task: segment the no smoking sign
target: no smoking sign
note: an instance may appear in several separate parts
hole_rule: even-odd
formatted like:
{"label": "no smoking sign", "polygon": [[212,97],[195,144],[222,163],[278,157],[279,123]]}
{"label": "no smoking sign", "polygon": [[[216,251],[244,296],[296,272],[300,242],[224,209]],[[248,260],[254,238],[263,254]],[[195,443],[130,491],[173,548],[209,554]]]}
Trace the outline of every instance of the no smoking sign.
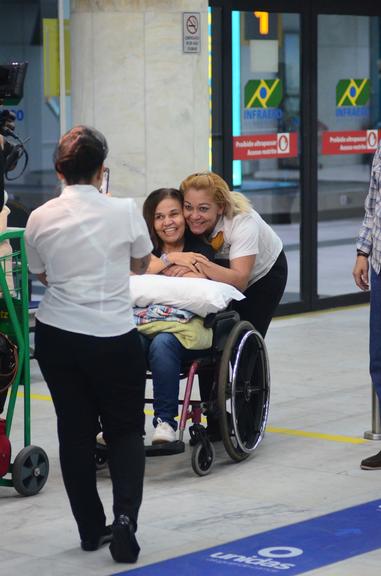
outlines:
{"label": "no smoking sign", "polygon": [[196,12],[197,13],[183,12],[183,53],[201,53],[201,17],[200,13]]}

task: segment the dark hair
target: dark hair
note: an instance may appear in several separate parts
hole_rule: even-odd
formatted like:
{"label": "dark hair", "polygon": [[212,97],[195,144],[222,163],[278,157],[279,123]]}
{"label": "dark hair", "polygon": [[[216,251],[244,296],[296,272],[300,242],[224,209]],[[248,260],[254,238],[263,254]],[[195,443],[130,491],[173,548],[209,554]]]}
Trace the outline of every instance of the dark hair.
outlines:
{"label": "dark hair", "polygon": [[80,182],[88,183],[102,164],[107,156],[108,150],[107,142],[104,136],[97,129],[81,125],[74,127],[62,136],[56,148],[53,158],[56,171],[62,175],[68,185],[76,184]]}
{"label": "dark hair", "polygon": [[154,220],[156,208],[161,201],[166,198],[171,198],[177,200],[182,208],[183,204],[183,197],[181,193],[178,189],[170,188],[160,188],[150,193],[148,197],[145,200],[143,206],[143,216],[147,224],[151,239],[155,249],[161,248],[163,243],[157,234],[154,228]]}

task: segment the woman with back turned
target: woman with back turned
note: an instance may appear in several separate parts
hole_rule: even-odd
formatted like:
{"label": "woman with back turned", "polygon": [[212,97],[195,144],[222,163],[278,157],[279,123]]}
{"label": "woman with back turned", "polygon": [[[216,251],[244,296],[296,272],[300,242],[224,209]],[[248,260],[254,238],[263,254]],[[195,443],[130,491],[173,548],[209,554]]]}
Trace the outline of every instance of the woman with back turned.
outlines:
{"label": "woman with back turned", "polygon": [[[48,287],[36,315],[35,351],[42,373],[51,393],[57,416],[60,459],[64,482],[73,514],[77,523],[83,550],[92,551],[109,541],[112,556],[116,562],[136,562],[140,549],[135,537],[138,513],[142,498],[144,466],[144,406],[146,365],[138,334],[134,326],[129,294],[129,269],[138,274],[144,273],[149,263],[152,246],[144,220],[132,200],[109,197],[99,193],[108,148],[104,136],[94,129],[77,125],[62,137],[55,152],[55,167],[58,177],[66,183],[61,195],[33,211],[28,221],[25,234],[30,269]],[[113,525],[108,526],[96,485],[95,442],[100,417],[108,447],[109,465],[113,488]]]}

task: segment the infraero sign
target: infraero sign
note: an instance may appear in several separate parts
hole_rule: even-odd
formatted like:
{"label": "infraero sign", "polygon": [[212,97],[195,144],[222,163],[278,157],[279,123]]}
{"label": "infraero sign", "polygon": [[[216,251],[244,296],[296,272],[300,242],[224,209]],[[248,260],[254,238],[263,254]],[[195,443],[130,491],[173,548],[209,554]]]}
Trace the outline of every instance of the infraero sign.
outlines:
{"label": "infraero sign", "polygon": [[244,90],[244,119],[248,120],[253,119],[264,120],[274,118],[280,118],[284,115],[279,107],[282,100],[283,94],[283,85],[281,79],[277,78],[269,80],[261,79],[249,80],[246,84]]}
{"label": "infraero sign", "polygon": [[368,78],[356,79],[343,79],[339,80],[336,86],[336,116],[340,117],[345,116],[368,116],[369,112],[369,106],[368,106],[370,95],[370,81]]}

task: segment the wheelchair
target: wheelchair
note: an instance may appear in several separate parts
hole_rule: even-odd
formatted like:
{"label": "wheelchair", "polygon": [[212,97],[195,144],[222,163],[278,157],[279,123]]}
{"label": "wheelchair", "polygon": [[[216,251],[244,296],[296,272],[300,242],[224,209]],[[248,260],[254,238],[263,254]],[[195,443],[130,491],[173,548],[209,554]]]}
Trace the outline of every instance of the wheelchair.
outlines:
{"label": "wheelchair", "polygon": [[[180,454],[185,451],[184,435],[188,419],[192,422],[189,431],[192,450],[191,462],[194,472],[201,477],[209,474],[215,462],[216,455],[214,446],[201,422],[203,414],[217,420],[222,441],[226,452],[233,461],[239,462],[248,458],[258,446],[263,438],[268,418],[270,395],[270,378],[268,357],[266,347],[262,337],[248,321],[241,321],[237,312],[230,310],[206,316],[204,323],[205,327],[213,329],[213,337],[212,346],[208,354],[184,366],[180,378],[186,380],[184,398],[179,400],[181,411],[179,422],[179,440],[169,443],[146,445],[146,457]],[[194,378],[204,372],[213,375],[213,382],[208,400],[204,401],[192,399]],[[107,458],[107,450],[104,446],[97,444],[95,457],[97,468],[103,467]],[[154,399],[146,399],[146,404],[152,404]],[[147,371],[147,378],[151,379],[151,373]]]}

